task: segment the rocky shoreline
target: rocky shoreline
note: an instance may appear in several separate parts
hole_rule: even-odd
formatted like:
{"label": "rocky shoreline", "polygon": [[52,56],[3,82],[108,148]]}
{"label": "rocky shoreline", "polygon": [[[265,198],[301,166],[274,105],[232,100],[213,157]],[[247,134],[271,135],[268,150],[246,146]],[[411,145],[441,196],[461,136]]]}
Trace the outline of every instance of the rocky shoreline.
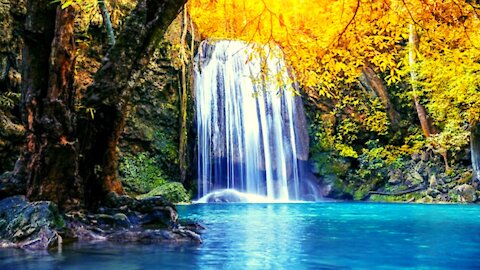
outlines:
{"label": "rocky shoreline", "polygon": [[6,198],[0,201],[0,248],[19,248],[29,250],[44,250],[75,242],[102,241],[148,243],[184,243],[201,244],[202,240],[199,234],[199,226],[181,225],[174,205],[166,201],[161,197],[156,197],[140,200],[134,199],[127,196],[121,196],[111,193],[107,197],[103,206],[93,213],[84,210],[72,211],[62,214],[54,203],[46,201],[28,202],[24,196],[15,196]]}

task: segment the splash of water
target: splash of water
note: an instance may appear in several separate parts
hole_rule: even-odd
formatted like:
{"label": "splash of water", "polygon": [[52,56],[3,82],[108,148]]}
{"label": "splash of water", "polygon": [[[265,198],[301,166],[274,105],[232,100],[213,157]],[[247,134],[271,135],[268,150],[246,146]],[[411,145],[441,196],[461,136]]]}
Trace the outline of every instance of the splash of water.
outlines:
{"label": "splash of water", "polygon": [[233,189],[247,193],[265,196],[268,200],[299,200],[307,193],[317,196],[315,191],[305,191],[302,184],[298,160],[298,153],[306,142],[301,142],[297,134],[300,127],[296,125],[297,115],[297,108],[301,102],[300,98],[294,95],[295,89],[279,49],[251,45],[237,41],[226,41],[210,42],[206,41],[201,44],[195,65],[195,92],[198,139],[198,197],[200,198],[214,191],[226,189]]}

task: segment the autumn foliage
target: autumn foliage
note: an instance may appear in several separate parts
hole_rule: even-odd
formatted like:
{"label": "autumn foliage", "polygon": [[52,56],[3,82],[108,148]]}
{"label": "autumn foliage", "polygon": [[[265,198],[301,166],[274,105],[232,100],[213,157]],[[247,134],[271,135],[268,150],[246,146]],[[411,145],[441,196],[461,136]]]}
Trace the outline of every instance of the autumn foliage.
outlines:
{"label": "autumn foliage", "polygon": [[[446,156],[468,145],[469,128],[480,122],[480,26],[478,1],[390,0],[377,1],[371,0],[306,1],[290,0],[254,1],[216,0],[191,0],[188,4],[189,13],[204,39],[237,39],[264,44],[279,46],[294,72],[295,77],[312,103],[332,117],[324,113],[317,115],[314,125],[322,125],[323,143],[345,156],[357,157],[365,151],[351,146],[361,141],[362,133],[366,132],[380,139],[387,138],[397,151],[404,154],[427,148]],[[359,79],[366,66],[381,80],[386,93],[368,93],[369,88],[360,84]],[[419,118],[432,126],[426,139],[422,134],[420,125],[411,127],[411,121],[418,122]],[[392,120],[397,114],[395,110],[402,111],[403,119]],[[414,44],[409,39],[413,34],[416,39]]]}

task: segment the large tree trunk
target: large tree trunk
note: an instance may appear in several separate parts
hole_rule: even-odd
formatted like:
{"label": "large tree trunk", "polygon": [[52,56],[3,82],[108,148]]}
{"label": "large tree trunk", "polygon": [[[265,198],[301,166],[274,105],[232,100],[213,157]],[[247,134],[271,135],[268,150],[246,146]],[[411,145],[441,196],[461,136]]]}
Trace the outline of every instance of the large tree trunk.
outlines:
{"label": "large tree trunk", "polygon": [[24,122],[27,128],[27,136],[25,148],[16,166],[15,177],[27,183],[27,194],[30,200],[52,200],[64,209],[80,206],[96,206],[107,192],[112,191],[122,193],[123,189],[117,178],[117,160],[116,151],[118,139],[124,127],[127,104],[136,81],[149,61],[165,31],[186,1],[164,0],[141,0],[133,11],[116,44],[111,50],[102,68],[97,74],[93,85],[88,89],[85,105],[96,110],[93,120],[85,114],[78,121],[80,132],[76,132],[74,105],[73,71],[75,62],[74,23],[74,7],[63,9],[51,5],[50,0],[29,0],[28,4],[22,77],[22,106]]}
{"label": "large tree trunk", "polygon": [[475,181],[480,182],[480,123],[476,123],[478,124],[473,125],[471,129],[471,138],[470,136],[471,144],[471,157],[473,172],[473,181]]}
{"label": "large tree trunk", "polygon": [[[414,68],[416,59],[416,53],[418,46],[418,36],[415,29],[414,25],[410,23],[409,28],[409,43],[410,47],[409,52],[409,63],[411,67],[410,76],[411,76],[413,96],[415,106],[422,130],[426,138],[430,137],[433,134],[437,134],[440,132],[438,130],[432,122],[431,118],[429,117],[425,108],[419,101],[419,98],[417,94],[417,89],[415,84],[417,77],[417,75]],[[445,169],[448,170],[449,168],[447,153],[446,151],[441,151],[440,154],[443,158],[445,165]],[[435,144],[434,147],[438,147]]]}
{"label": "large tree trunk", "polygon": [[49,0],[36,1],[32,0],[27,3],[29,12],[26,20],[24,57],[23,61],[22,88],[23,117],[27,130],[27,135],[25,148],[19,163],[24,168],[16,171],[25,174],[18,176],[26,180],[27,188],[27,197],[31,200],[51,200],[63,207],[79,206],[81,196],[77,174],[77,153],[75,140],[74,107],[73,73],[75,61],[74,22],[75,15],[73,7],[64,9],[52,7]]}
{"label": "large tree trunk", "polygon": [[411,67],[410,76],[411,76],[413,96],[415,106],[422,130],[424,134],[427,139],[432,134],[438,133],[433,126],[431,121],[429,118],[425,108],[420,102],[417,93],[417,88],[415,84],[417,75],[413,67],[414,67],[416,59],[416,53],[418,46],[418,37],[416,33],[415,27],[411,23],[409,26],[409,43],[410,47],[409,52],[409,63]]}
{"label": "large tree trunk", "polygon": [[393,104],[390,99],[386,86],[380,78],[375,72],[372,68],[366,65],[362,69],[362,75],[363,75],[360,79],[361,84],[367,88],[368,90],[373,92],[380,100],[385,108],[390,121],[393,128],[397,128],[399,124],[400,120],[400,115],[395,109]]}
{"label": "large tree trunk", "polygon": [[87,206],[94,207],[109,192],[123,193],[122,183],[118,180],[117,163],[117,143],[125,124],[127,105],[136,81],[149,62],[156,48],[170,23],[175,19],[186,0],[141,0],[133,11],[122,32],[119,36],[116,43],[108,54],[107,59],[95,77],[94,84],[87,89],[87,96],[85,100],[85,105],[95,110],[93,119],[86,115],[79,121],[83,132],[80,137],[81,152],[80,163],[80,171],[85,183],[85,193]]}

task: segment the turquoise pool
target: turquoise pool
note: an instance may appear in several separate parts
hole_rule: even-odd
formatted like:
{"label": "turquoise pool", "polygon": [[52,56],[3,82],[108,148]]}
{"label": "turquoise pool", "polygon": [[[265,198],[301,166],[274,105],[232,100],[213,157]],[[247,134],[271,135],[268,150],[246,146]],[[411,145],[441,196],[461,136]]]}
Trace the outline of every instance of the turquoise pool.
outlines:
{"label": "turquoise pool", "polygon": [[62,252],[32,253],[16,250],[0,250],[0,269],[119,269],[123,270],[134,269],[408,269],[480,269],[480,205],[434,205],[324,202],[319,203],[265,204],[204,204],[177,206],[181,217],[200,222],[208,228],[203,235],[204,243],[200,245],[129,245],[111,243],[76,244],[63,248]]}

